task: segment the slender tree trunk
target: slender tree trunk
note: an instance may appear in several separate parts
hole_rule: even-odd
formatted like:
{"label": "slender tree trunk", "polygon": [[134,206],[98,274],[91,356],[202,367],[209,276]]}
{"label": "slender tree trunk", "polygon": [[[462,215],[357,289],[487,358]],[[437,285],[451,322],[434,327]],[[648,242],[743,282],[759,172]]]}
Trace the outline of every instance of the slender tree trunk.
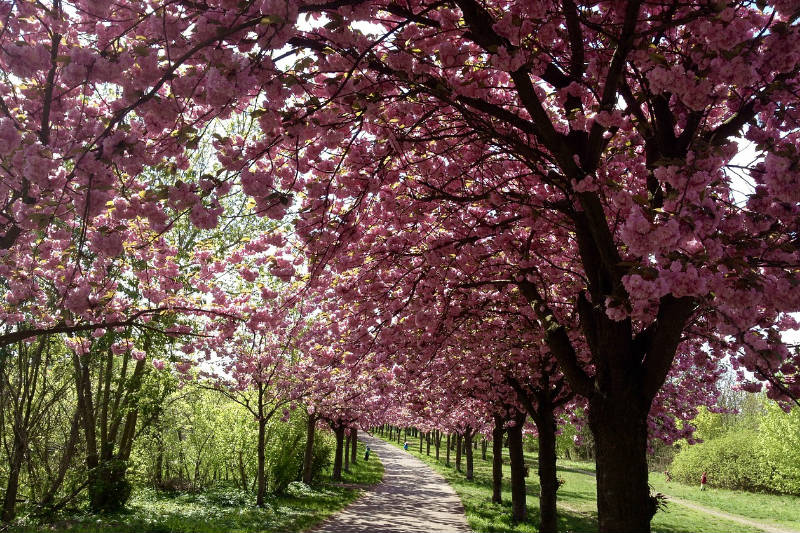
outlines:
{"label": "slender tree trunk", "polygon": [[418,433],[419,439],[419,450],[420,456],[423,452],[423,434],[420,430]]}
{"label": "slender tree trunk", "polygon": [[[266,420],[263,413],[258,422],[258,441],[257,458],[258,462],[257,469],[257,507],[263,507],[265,502],[266,485],[265,464],[266,428]],[[259,402],[261,405],[261,397]],[[260,405],[259,409],[262,410]]]}
{"label": "slender tree trunk", "polygon": [[472,428],[467,427],[464,434],[466,455],[466,480],[472,480],[474,474],[473,453],[474,449],[473,444],[473,437]]}
{"label": "slender tree trunk", "polygon": [[309,414],[307,422],[307,436],[304,456],[303,471],[303,475],[302,479],[305,484],[310,485],[312,481],[313,451],[315,434],[315,430],[317,418],[314,414]]}
{"label": "slender tree trunk", "polygon": [[431,442],[431,433],[429,430],[426,435],[426,452],[427,456],[430,456]]}
{"label": "slender tree trunk", "polygon": [[481,443],[481,453],[482,459],[483,461],[487,461],[487,451],[488,443],[486,438],[482,438]]}
{"label": "slender tree trunk", "polygon": [[61,458],[56,476],[45,493],[40,503],[41,508],[48,507],[52,504],[59,489],[63,483],[68,469],[74,456],[79,434],[80,424],[80,410],[76,408],[70,428],[70,433],[66,443],[64,451]]}
{"label": "slender tree trunk", "polygon": [[492,436],[493,453],[492,472],[492,501],[498,503],[502,503],[502,479],[503,473],[502,469],[503,463],[503,440],[504,428],[503,430],[504,420],[499,415],[494,415],[494,424]]}
{"label": "slender tree trunk", "polygon": [[342,470],[345,432],[345,428],[342,424],[335,427],[336,445],[335,457],[332,478],[335,481],[342,481]]}
{"label": "slender tree trunk", "polygon": [[352,436],[347,433],[345,439],[345,444],[343,452],[344,464],[344,472],[350,472],[350,447]]}
{"label": "slender tree trunk", "polygon": [[351,428],[351,464],[355,464],[357,461],[358,450],[357,452],[358,444],[358,431],[356,427]]}
{"label": "slender tree trunk", "polygon": [[558,487],[556,467],[556,423],[553,415],[553,411],[549,404],[539,401],[539,413],[537,425],[539,449],[538,456],[538,464],[540,488],[540,533],[557,533],[557,493]]}
{"label": "slender tree trunk", "polygon": [[24,435],[14,433],[9,473],[3,505],[2,514],[1,518],[3,522],[9,522],[13,520],[16,515],[16,502],[19,486],[19,478],[23,463],[25,446]]}
{"label": "slender tree trunk", "polygon": [[462,436],[459,432],[456,437],[456,470],[461,472],[461,468],[462,446]]}
{"label": "slender tree trunk", "polygon": [[590,399],[588,417],[595,443],[597,474],[597,497],[599,529],[601,533],[624,531],[633,531],[649,533],[651,520],[656,510],[649,496],[648,475],[646,458],[647,440],[647,408],[640,407],[643,402],[632,393],[630,397],[611,395],[606,398],[596,395]]}
{"label": "slender tree trunk", "polygon": [[238,456],[238,463],[242,489],[246,491],[248,487],[246,470],[243,458],[244,451],[239,451]]}
{"label": "slender tree trunk", "polygon": [[451,441],[451,437],[450,433],[447,434],[446,445],[446,466],[450,466],[450,455],[451,445],[450,447]]}
{"label": "slender tree trunk", "polygon": [[525,469],[523,449],[522,429],[524,424],[525,415],[516,417],[517,424],[508,428],[508,444],[511,470],[512,500],[512,517],[515,522],[522,522],[527,518],[526,497]]}

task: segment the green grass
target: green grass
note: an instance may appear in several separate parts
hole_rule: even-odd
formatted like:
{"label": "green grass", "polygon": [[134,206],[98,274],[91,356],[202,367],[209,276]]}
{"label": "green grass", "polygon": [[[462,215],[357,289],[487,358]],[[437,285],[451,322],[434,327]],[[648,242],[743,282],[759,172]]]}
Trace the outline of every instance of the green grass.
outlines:
{"label": "green grass", "polygon": [[[372,454],[370,458],[366,463],[363,459],[365,450],[364,444],[358,441],[357,460],[356,464],[350,463],[350,472],[342,471],[342,484],[355,484],[372,485],[378,483],[382,480],[384,471],[382,463]],[[325,471],[323,475],[329,478],[332,473],[332,458],[331,463]]]}
{"label": "green grass", "polygon": [[700,491],[697,485],[690,486],[673,481],[666,483],[662,473],[650,473],[650,482],[653,487],[664,493],[695,502],[702,505],[759,521],[768,521],[794,529],[800,530],[800,497],[794,496],[756,493],[708,487],[705,491]]}
{"label": "green grass", "polygon": [[[480,450],[475,450],[474,469],[474,481],[467,481],[462,473],[456,472],[454,464],[454,452],[451,452],[451,466],[445,466],[445,452],[442,447],[440,462],[435,461],[433,447],[430,456],[418,453],[418,442],[410,441],[409,452],[429,464],[445,478],[458,494],[464,506],[470,527],[477,532],[536,532],[539,518],[538,498],[539,486],[536,476],[536,455],[526,453],[526,463],[530,465],[531,476],[527,481],[527,500],[529,519],[522,523],[516,524],[511,521],[510,486],[510,472],[507,457],[504,462],[503,485],[503,504],[491,503],[491,450],[487,451],[487,462],[481,459]],[[590,475],[569,471],[559,466],[558,476],[566,481],[558,491],[559,531],[597,532],[596,491],[595,479]],[[664,512],[657,513],[652,522],[652,531],[669,533],[688,532],[756,532],[761,530],[718,518],[671,503]],[[565,462],[568,468],[575,469],[594,470],[594,466],[587,463]],[[393,442],[394,446],[403,447],[398,442]]]}
{"label": "green grass", "polygon": [[[136,488],[125,512],[96,515],[81,510],[61,514],[47,523],[21,520],[15,527],[8,529],[9,533],[33,533],[56,532],[85,533],[227,533],[294,532],[308,529],[357,499],[363,491],[357,488],[329,483],[309,487],[301,483],[293,483],[285,495],[268,497],[265,508],[255,507],[255,495],[237,488],[218,488],[198,493],[168,493],[146,488]],[[363,444],[359,443],[359,460],[343,477],[344,483],[368,486],[382,480],[383,466],[374,455],[367,464],[362,460],[364,451]]]}

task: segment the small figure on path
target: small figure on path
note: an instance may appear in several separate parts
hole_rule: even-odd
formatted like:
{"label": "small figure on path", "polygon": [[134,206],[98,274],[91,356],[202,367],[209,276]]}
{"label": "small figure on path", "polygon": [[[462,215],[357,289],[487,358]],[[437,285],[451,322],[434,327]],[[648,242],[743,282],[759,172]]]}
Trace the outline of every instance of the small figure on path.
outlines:
{"label": "small figure on path", "polygon": [[408,443],[409,442],[405,441],[403,447],[404,450],[407,451],[408,451],[409,447]]}
{"label": "small figure on path", "polygon": [[666,483],[671,481],[671,474],[669,470],[665,470],[664,473]]}
{"label": "small figure on path", "polygon": [[706,489],[707,477],[707,473],[708,472],[704,471],[701,477],[700,488],[701,491],[704,491]]}
{"label": "small figure on path", "polygon": [[369,446],[366,446],[366,448],[364,456],[364,461],[367,461],[370,455],[371,450]]}

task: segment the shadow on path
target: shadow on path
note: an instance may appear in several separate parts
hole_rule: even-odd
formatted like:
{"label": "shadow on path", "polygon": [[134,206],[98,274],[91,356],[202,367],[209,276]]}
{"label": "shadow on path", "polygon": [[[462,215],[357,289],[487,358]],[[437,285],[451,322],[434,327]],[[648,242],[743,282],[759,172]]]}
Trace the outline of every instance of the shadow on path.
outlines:
{"label": "shadow on path", "polygon": [[383,482],[375,486],[363,497],[316,528],[312,529],[310,533],[358,533],[469,532],[462,505],[457,495],[444,479],[421,461],[393,446],[371,436],[361,436],[361,440],[372,448],[372,453],[380,459],[384,467]]}

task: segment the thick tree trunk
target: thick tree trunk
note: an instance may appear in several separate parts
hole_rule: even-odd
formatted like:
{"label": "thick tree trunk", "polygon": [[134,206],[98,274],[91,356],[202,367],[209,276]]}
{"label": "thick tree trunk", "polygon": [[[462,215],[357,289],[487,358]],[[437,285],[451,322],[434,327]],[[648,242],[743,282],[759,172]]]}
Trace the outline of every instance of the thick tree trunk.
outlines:
{"label": "thick tree trunk", "polygon": [[332,478],[335,481],[342,481],[342,475],[343,451],[344,446],[345,430],[344,426],[337,426],[335,429],[336,443],[336,447],[334,464]]}
{"label": "thick tree trunk", "polygon": [[538,464],[540,488],[540,533],[557,533],[557,508],[556,503],[558,486],[556,468],[556,439],[555,435],[556,425],[552,409],[545,406],[540,405],[539,414],[539,423],[537,424],[539,449],[538,458]]}
{"label": "thick tree trunk", "polygon": [[472,480],[474,475],[473,450],[473,436],[472,429],[468,427],[465,432],[464,437],[465,441],[466,461],[466,471],[465,475],[467,480]]}
{"label": "thick tree trunk", "polygon": [[642,401],[635,397],[631,398],[609,396],[605,399],[597,395],[590,399],[588,418],[595,442],[597,473],[597,496],[599,531],[603,533],[626,531],[649,533],[651,520],[656,511],[649,496],[648,475],[646,458],[647,440],[647,409],[641,408]]}
{"label": "thick tree trunk", "polygon": [[310,485],[312,481],[313,451],[314,444],[315,430],[317,418],[313,413],[308,416],[307,427],[307,437],[304,456],[303,471],[303,477],[302,479],[305,484]]}
{"label": "thick tree trunk", "polygon": [[351,464],[355,464],[357,461],[358,450],[357,452],[358,444],[358,431],[356,427],[351,428],[351,458],[350,460]]}
{"label": "thick tree trunk", "polygon": [[501,416],[494,415],[494,425],[492,435],[493,458],[492,465],[492,501],[498,503],[502,503],[502,485],[503,447],[504,421]]}
{"label": "thick tree trunk", "polygon": [[512,517],[515,522],[522,522],[527,518],[526,497],[525,469],[523,449],[522,429],[524,424],[525,416],[516,417],[517,424],[507,429],[511,473],[512,511]]}
{"label": "thick tree trunk", "polygon": [[456,437],[456,470],[461,473],[461,468],[462,446],[462,436],[459,432]]}

